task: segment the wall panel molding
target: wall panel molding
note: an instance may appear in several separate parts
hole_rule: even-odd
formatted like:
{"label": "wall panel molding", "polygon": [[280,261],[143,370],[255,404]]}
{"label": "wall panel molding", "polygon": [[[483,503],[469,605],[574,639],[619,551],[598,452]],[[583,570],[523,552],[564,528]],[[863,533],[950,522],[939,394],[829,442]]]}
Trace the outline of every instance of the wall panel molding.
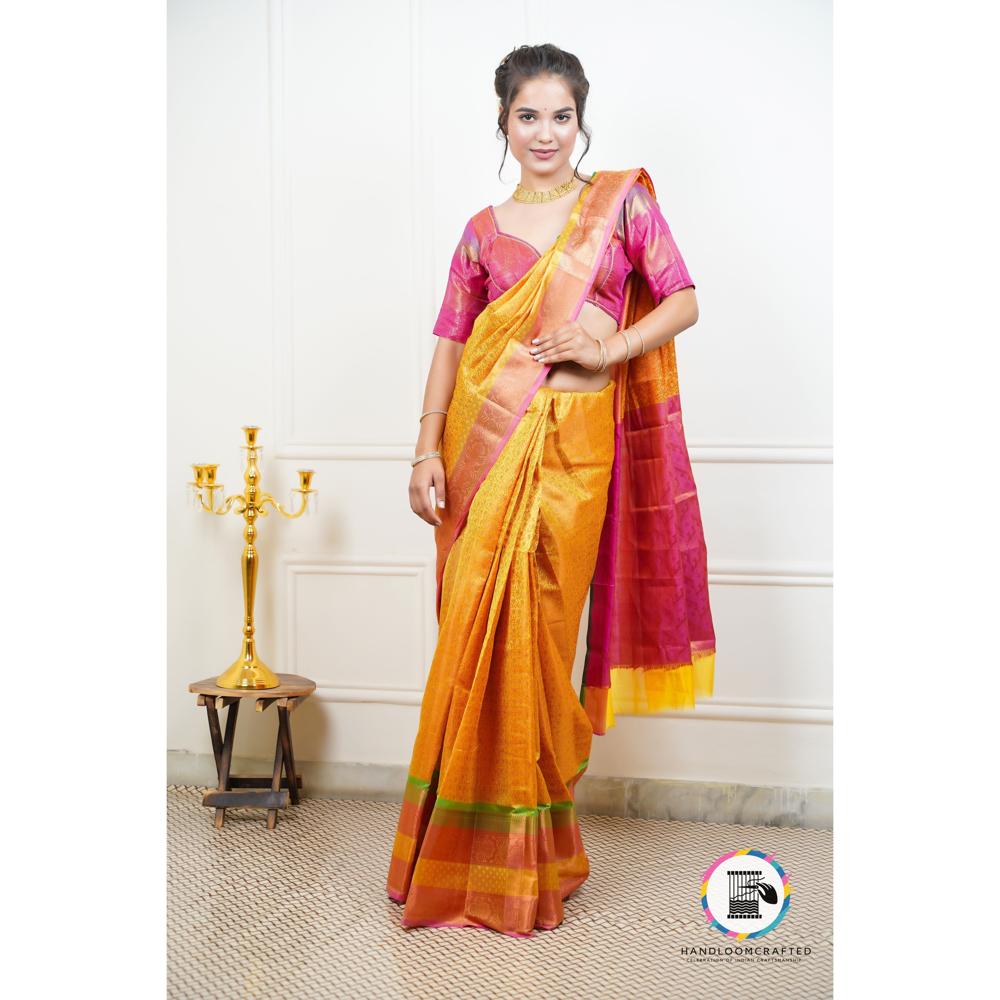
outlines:
{"label": "wall panel molding", "polygon": [[268,0],[267,69],[269,101],[268,110],[270,213],[271,217],[270,254],[272,281],[272,371],[275,414],[274,452],[280,457],[283,444],[291,437],[292,349],[291,237],[290,184],[288,174],[285,112],[285,26],[286,6],[284,0]]}
{"label": "wall panel molding", "polygon": [[[791,464],[796,465],[833,464],[833,448],[821,446],[775,445],[720,444],[689,444],[688,449],[692,463],[740,464]],[[413,456],[413,444],[386,444],[377,446],[343,443],[313,444],[298,444],[282,439],[277,448],[277,458],[301,460],[410,460]]]}
{"label": "wall panel molding", "polygon": [[[424,681],[434,654],[436,631],[433,626],[434,588],[434,567],[432,561],[421,559],[383,559],[372,557],[341,557],[288,552],[280,558],[285,584],[284,644],[289,672],[299,673],[294,627],[296,621],[295,586],[297,578],[306,575],[410,576],[419,578],[422,596],[421,620],[424,625],[418,645],[423,657],[418,670]],[[695,710],[677,711],[655,718],[671,718],[738,722],[832,724],[832,705],[768,699],[705,699]],[[320,702],[420,706],[424,689],[395,686],[345,685],[319,677],[314,697]],[[763,571],[758,567],[753,570],[732,568],[728,573],[709,573],[709,585],[792,586],[831,586],[833,579],[817,573],[777,573]]]}
{"label": "wall panel molding", "polygon": [[[724,700],[704,699],[694,710],[677,710],[655,716],[643,717],[650,721],[654,720],[683,719],[740,722],[833,725],[833,710],[831,706],[731,699]],[[370,703],[417,706],[421,705],[422,691],[347,688],[328,685],[321,686],[318,681],[314,697],[321,702],[348,703]],[[629,717],[629,713],[615,713],[621,717]]]}
{"label": "wall panel molding", "polygon": [[[297,553],[287,553],[279,558],[284,583],[283,614],[280,628],[283,635],[287,672],[304,674],[315,679],[319,700],[353,702],[380,702],[388,704],[419,704],[427,677],[427,671],[433,658],[436,638],[433,627],[434,587],[434,565],[425,559],[395,559],[338,557]],[[300,666],[296,630],[298,618],[296,603],[296,584],[301,577],[326,575],[374,577],[394,576],[411,577],[416,580],[420,596],[420,606],[418,610],[419,630],[413,645],[413,673],[420,678],[420,687],[392,685],[346,685],[327,678],[316,677],[314,670]]]}
{"label": "wall panel molding", "polygon": [[[295,386],[294,382],[295,306],[293,299],[293,212],[286,118],[287,80],[286,75],[286,36],[292,5],[288,0],[268,0],[268,64],[271,226],[272,318],[272,377],[274,381],[275,427],[273,454],[278,458],[315,460],[358,457],[384,459],[412,455],[412,443],[358,444],[348,441],[305,442],[297,440],[294,416]],[[429,233],[432,208],[428,205],[426,173],[430,168],[423,150],[420,25],[422,18],[422,0],[408,0],[409,73],[409,161],[405,168],[410,180],[408,224],[410,228],[410,246],[418,246],[418,234]],[[411,407],[417,420],[425,373],[419,334],[427,307],[429,268],[428,254],[412,253],[409,257],[416,306],[412,311],[414,329],[400,339],[409,346],[409,361],[413,373]]]}

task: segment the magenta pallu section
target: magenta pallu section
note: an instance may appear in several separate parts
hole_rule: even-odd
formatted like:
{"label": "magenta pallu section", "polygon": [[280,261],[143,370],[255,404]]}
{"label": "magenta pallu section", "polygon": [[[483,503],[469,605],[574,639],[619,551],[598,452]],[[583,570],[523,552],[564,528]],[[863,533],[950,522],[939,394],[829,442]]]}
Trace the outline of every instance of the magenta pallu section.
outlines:
{"label": "magenta pallu section", "polygon": [[[586,657],[580,695],[597,734],[605,733],[612,670],[649,671],[691,665],[694,654],[715,652],[715,636],[708,591],[707,552],[697,493],[684,433],[673,341],[617,366],[615,396],[615,453],[606,514],[590,598]],[[650,289],[634,271],[628,278],[623,329],[655,308]],[[642,168],[637,176],[656,197],[649,174]]]}

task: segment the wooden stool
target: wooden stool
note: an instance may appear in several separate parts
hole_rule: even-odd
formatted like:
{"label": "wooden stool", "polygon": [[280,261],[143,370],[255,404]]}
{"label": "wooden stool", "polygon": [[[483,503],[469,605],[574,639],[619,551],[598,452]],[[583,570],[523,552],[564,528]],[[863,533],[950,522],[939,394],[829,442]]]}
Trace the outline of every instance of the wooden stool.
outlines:
{"label": "wooden stool", "polygon": [[[189,684],[189,691],[198,694],[197,705],[206,707],[209,727],[218,775],[218,788],[203,795],[203,805],[216,808],[214,826],[220,830],[224,823],[226,807],[251,807],[268,809],[266,824],[268,830],[275,829],[278,809],[300,802],[301,776],[296,773],[289,714],[315,690],[316,684],[305,677],[279,673],[280,687],[265,689],[232,689],[218,687],[215,677]],[[262,712],[276,702],[278,706],[278,730],[272,776],[231,776],[230,771],[237,715],[242,699],[253,699],[257,712]],[[218,711],[228,705],[225,736],[221,734]]]}

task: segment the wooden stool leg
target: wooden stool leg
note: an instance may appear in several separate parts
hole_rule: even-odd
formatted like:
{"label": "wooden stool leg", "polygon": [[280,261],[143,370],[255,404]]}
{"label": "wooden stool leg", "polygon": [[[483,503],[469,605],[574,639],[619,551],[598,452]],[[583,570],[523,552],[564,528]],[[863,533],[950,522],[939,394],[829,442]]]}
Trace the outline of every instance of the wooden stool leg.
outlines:
{"label": "wooden stool leg", "polygon": [[291,804],[298,804],[300,800],[293,749],[292,747],[289,708],[279,705],[279,736],[283,749],[283,755],[290,796]]}
{"label": "wooden stool leg", "polygon": [[[232,758],[235,729],[240,700],[236,699],[228,707],[225,736],[223,743],[220,761],[218,791],[229,791],[229,776]],[[218,829],[222,828],[225,816],[225,807],[217,807],[214,826]]]}
{"label": "wooden stool leg", "polygon": [[[276,740],[274,764],[272,776],[271,790],[276,792],[280,790],[282,769],[284,757],[280,718],[279,719],[278,734]],[[269,831],[275,829],[278,812],[276,808],[268,809],[266,821],[266,826]]]}
{"label": "wooden stool leg", "polygon": [[217,781],[221,773],[222,738],[218,712],[212,699],[206,699],[205,703],[217,774]]}

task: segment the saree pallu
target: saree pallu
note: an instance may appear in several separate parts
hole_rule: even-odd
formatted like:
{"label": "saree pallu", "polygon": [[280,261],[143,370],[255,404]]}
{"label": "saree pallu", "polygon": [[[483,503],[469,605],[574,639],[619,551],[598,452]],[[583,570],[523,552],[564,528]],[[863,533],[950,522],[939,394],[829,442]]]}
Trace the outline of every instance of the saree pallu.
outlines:
{"label": "saree pallu", "polygon": [[[683,425],[674,339],[616,366],[617,387],[614,402],[615,458],[590,603],[586,655],[580,696],[597,735],[616,725],[615,711],[639,715],[694,707],[698,698],[713,694],[716,642],[709,598],[707,552],[699,503]],[[634,272],[627,279],[621,329],[625,329],[656,307],[648,285]],[[618,173],[626,190],[638,179],[656,197],[651,179],[644,168]]]}
{"label": "saree pallu", "polygon": [[[581,191],[566,227],[551,248],[517,282],[481,312],[462,353],[441,447],[448,503],[435,530],[438,642],[430,669],[390,863],[387,892],[404,906],[402,926],[480,926],[520,937],[557,926],[563,920],[563,901],[590,874],[574,803],[574,788],[588,765],[592,736],[613,722],[613,709],[652,710],[710,686],[711,671],[693,671],[691,654],[676,667],[690,675],[679,683],[664,682],[664,643],[649,645],[647,631],[629,618],[625,629],[615,619],[629,594],[638,601],[632,610],[657,617],[659,609],[641,597],[671,601],[652,637],[674,642],[682,623],[661,571],[674,571],[674,587],[698,576],[698,560],[671,551],[676,524],[649,523],[656,537],[642,539],[621,520],[638,518],[638,503],[665,502],[677,481],[687,491],[678,445],[679,409],[663,391],[676,383],[656,376],[666,370],[618,365],[613,380],[597,392],[561,391],[542,384],[551,366],[541,365],[528,353],[531,339],[578,317],[627,191],[641,171],[598,172]],[[579,625],[589,587],[592,602],[583,690],[578,697],[571,682]],[[620,460],[627,455],[647,466],[666,461],[672,476],[664,478],[651,469],[637,476]],[[652,306],[632,289],[625,303],[630,322]],[[625,664],[637,683],[615,683],[624,649],[641,658]],[[648,547],[655,560],[647,572],[628,547]],[[638,683],[647,664],[653,676],[649,685]],[[629,390],[629,374],[643,377]],[[682,540],[696,553],[697,538]]]}

